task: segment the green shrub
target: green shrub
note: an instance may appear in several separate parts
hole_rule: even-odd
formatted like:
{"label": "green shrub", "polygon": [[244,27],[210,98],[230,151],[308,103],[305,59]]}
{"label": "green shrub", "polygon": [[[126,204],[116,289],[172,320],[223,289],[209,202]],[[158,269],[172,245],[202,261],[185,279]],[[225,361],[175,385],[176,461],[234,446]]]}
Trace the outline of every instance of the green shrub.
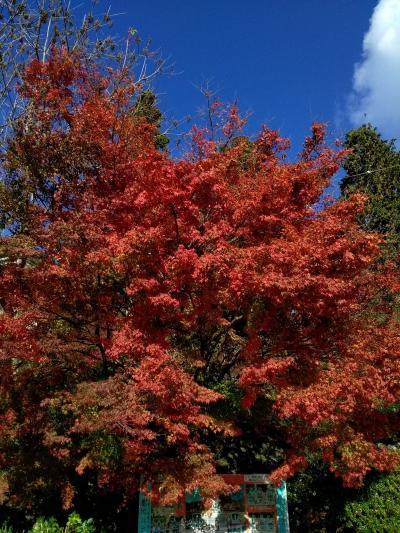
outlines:
{"label": "green shrub", "polygon": [[[78,513],[73,512],[68,518],[65,528],[59,525],[57,521],[54,517],[48,518],[39,518],[35,523],[28,533],[95,533],[96,529],[92,519],[82,520]],[[13,528],[6,522],[0,527],[0,533],[15,533]]]}
{"label": "green shrub", "polygon": [[400,471],[389,474],[382,475],[370,483],[358,500],[347,503],[345,507],[345,514],[346,526],[356,533],[398,533],[400,530]]}
{"label": "green shrub", "polygon": [[63,528],[60,526],[55,518],[50,518],[46,519],[44,518],[39,518],[35,523],[29,533],[63,533]]}
{"label": "green shrub", "polygon": [[92,519],[90,519],[83,521],[77,513],[73,512],[69,517],[65,529],[65,533],[95,533],[96,529],[94,523]]}
{"label": "green shrub", "polygon": [[6,523],[5,523],[1,526],[0,527],[0,533],[13,533],[13,530],[11,526],[10,526]]}

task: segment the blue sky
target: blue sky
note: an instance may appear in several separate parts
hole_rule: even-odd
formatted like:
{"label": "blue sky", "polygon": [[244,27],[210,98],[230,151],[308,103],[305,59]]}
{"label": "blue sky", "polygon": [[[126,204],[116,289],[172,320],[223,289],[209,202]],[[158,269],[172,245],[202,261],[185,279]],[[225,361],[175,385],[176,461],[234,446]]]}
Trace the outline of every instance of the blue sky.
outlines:
{"label": "blue sky", "polygon": [[[395,6],[395,10],[399,11],[400,0],[258,0],[239,1],[235,0],[154,0],[148,1],[114,0],[111,5],[112,12],[126,13],[115,18],[114,31],[123,36],[129,27],[137,28],[142,38],[151,37],[155,48],[159,48],[175,65],[176,76],[164,76],[157,81],[156,89],[160,96],[160,106],[167,116],[181,118],[188,114],[194,116],[202,101],[197,86],[206,80],[212,80],[220,98],[226,101],[237,99],[242,111],[252,111],[247,131],[254,135],[262,122],[280,130],[283,135],[291,138],[296,152],[313,121],[326,121],[333,137],[340,137],[354,124],[361,121],[365,115],[360,91],[368,92],[370,87],[353,87],[354,66],[362,60],[363,40],[370,27],[370,19],[378,3]],[[372,52],[364,47],[364,63]],[[368,109],[367,117],[374,116]],[[393,18],[389,11],[386,18]]]}

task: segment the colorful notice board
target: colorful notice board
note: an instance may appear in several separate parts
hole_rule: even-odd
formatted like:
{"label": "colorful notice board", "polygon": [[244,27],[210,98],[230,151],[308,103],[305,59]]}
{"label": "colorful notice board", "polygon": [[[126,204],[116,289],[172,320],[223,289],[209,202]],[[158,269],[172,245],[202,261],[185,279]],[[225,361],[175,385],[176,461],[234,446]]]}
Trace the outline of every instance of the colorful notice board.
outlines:
{"label": "colorful notice board", "polygon": [[203,510],[201,494],[197,491],[186,495],[185,501],[176,506],[155,506],[141,493],[139,504],[139,533],[266,533],[289,533],[289,524],[285,482],[278,488],[273,487],[265,474],[231,474],[223,476],[226,481],[235,485],[240,485],[240,490],[228,496],[222,496],[218,501],[214,501],[210,509]]}

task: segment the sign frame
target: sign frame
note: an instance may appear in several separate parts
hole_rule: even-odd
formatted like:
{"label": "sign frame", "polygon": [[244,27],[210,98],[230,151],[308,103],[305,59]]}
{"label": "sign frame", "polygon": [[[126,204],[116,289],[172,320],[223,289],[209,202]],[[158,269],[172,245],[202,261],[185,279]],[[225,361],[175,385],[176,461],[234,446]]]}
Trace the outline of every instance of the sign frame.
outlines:
{"label": "sign frame", "polygon": [[[258,530],[251,525],[253,515],[256,520],[262,516],[273,515],[275,529],[274,533],[290,533],[287,499],[286,483],[284,482],[278,487],[273,488],[266,474],[226,474],[221,476],[228,484],[239,485],[244,492],[244,512],[242,533],[255,533],[263,530]],[[162,529],[154,528],[152,523],[153,505],[143,492],[140,492],[139,501],[138,533],[161,533]],[[187,517],[187,506],[201,502],[201,495],[197,490],[191,494],[187,494],[183,501],[179,502],[175,513],[177,517]],[[262,501],[262,496],[266,497],[266,491],[260,487],[270,486],[274,493],[274,503],[270,505],[266,503],[249,503],[249,495],[252,488],[260,493]],[[196,528],[184,529],[180,526],[178,526],[179,533],[201,531]],[[225,531],[229,532],[231,528],[227,527],[226,529],[216,529],[215,531],[221,532]],[[219,504],[219,500],[215,500],[216,508],[220,509]],[[170,533],[172,530],[169,526],[165,533]],[[165,507],[166,512],[172,513]]]}

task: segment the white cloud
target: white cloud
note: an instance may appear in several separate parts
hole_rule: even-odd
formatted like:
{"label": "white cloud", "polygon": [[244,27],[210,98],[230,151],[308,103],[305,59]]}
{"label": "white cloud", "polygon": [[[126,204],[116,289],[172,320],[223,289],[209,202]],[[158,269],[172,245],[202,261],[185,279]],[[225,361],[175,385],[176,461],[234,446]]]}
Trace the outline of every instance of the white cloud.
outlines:
{"label": "white cloud", "polygon": [[369,30],[364,36],[362,61],[355,66],[353,82],[353,90],[350,101],[350,118],[354,125],[359,125],[366,122],[370,122],[380,130],[384,136],[400,139],[400,0],[380,0],[375,8],[371,18]]}

